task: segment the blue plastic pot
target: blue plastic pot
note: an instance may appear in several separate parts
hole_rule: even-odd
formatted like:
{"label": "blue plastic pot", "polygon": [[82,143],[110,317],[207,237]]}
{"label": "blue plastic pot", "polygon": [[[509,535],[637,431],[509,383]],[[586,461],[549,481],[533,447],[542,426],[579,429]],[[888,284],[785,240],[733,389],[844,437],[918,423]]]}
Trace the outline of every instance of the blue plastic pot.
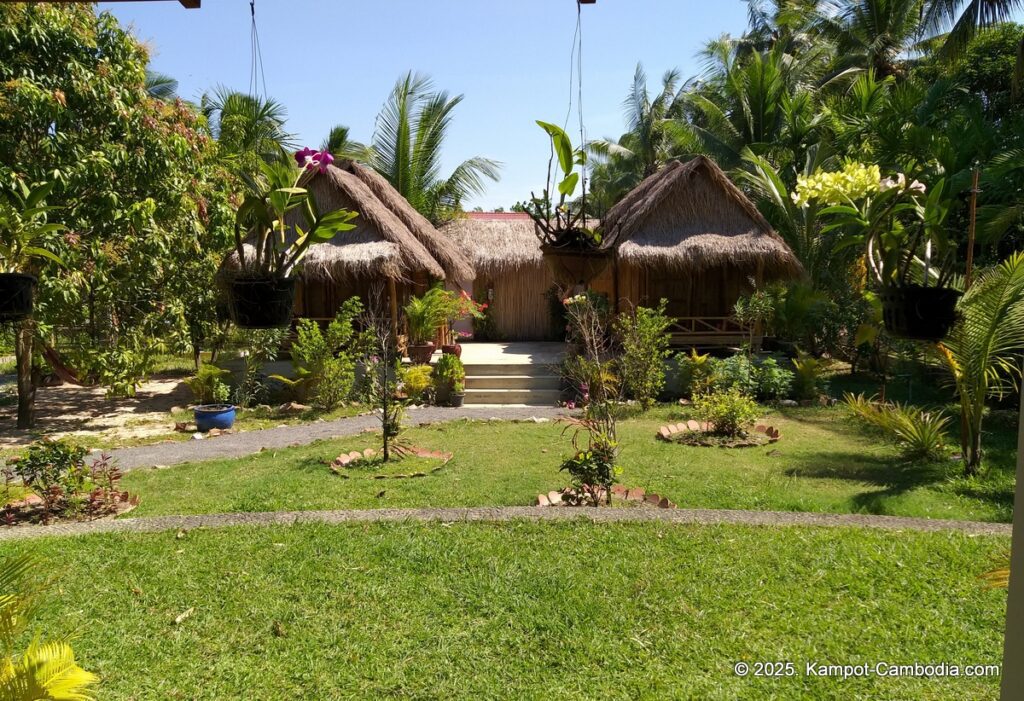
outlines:
{"label": "blue plastic pot", "polygon": [[194,408],[194,415],[197,428],[199,432],[207,432],[214,428],[222,430],[231,429],[236,417],[236,410],[234,406],[225,404],[213,404],[211,405],[200,405]]}

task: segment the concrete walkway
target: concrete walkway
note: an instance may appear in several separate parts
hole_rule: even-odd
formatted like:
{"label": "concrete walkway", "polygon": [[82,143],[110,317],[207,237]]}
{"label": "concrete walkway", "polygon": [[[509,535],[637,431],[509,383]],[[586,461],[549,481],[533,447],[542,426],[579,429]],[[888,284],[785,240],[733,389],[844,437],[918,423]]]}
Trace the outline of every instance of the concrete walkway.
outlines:
{"label": "concrete walkway", "polygon": [[[379,420],[372,414],[353,417],[230,434],[206,439],[164,443],[108,451],[118,462],[119,467],[125,471],[140,467],[166,466],[188,462],[198,462],[216,459],[241,457],[270,449],[278,449],[310,444],[316,441],[355,435],[367,430],[379,430]],[[554,419],[568,414],[567,410],[551,407],[474,407],[452,408],[426,406],[408,409],[407,425],[411,426],[467,419],[483,420],[494,419],[505,420]]]}
{"label": "concrete walkway", "polygon": [[133,518],[57,524],[45,526],[0,527],[0,542],[52,536],[72,536],[102,533],[145,533],[202,528],[219,528],[241,526],[286,526],[305,523],[333,524],[371,522],[499,522],[519,520],[542,521],[567,521],[578,519],[599,523],[659,523],[679,525],[718,525],[832,527],[855,527],[896,531],[905,530],[923,532],[953,531],[970,535],[1011,536],[1011,525],[976,522],[866,515],[758,511],[624,508],[474,507],[470,508],[441,508],[240,513]]}

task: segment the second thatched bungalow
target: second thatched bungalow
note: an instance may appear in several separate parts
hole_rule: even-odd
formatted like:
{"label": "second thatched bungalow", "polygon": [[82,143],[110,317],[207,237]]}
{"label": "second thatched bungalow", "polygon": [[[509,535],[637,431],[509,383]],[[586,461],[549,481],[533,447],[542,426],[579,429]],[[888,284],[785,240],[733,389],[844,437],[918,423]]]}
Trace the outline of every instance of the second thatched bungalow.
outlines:
{"label": "second thatched bungalow", "polygon": [[[749,334],[731,315],[736,301],[763,282],[796,278],[802,272],[797,258],[750,201],[711,160],[700,156],[688,162],[673,162],[645,180],[609,212],[599,227],[603,234],[602,249],[610,260],[601,273],[586,283],[589,289],[606,295],[615,310],[656,305],[661,298],[668,300],[668,314],[677,319],[672,338],[676,346],[715,346],[740,344]],[[476,281],[462,283],[490,301],[494,331],[507,340],[544,340],[558,337],[561,330],[553,327],[552,303],[569,291],[556,287],[528,215],[517,213],[471,213],[441,229],[470,257],[476,272]]]}

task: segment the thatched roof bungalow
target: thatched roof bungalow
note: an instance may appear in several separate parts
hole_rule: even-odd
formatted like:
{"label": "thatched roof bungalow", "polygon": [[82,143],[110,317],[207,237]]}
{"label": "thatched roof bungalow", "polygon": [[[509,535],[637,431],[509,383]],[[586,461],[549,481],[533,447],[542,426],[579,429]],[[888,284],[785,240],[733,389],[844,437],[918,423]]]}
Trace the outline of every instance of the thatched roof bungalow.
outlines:
{"label": "thatched roof bungalow", "polygon": [[[468,259],[416,210],[382,177],[371,169],[351,161],[344,161],[328,168],[326,172],[313,174],[302,184],[311,192],[322,212],[345,207],[358,213],[355,230],[341,234],[329,242],[311,246],[304,263],[295,313],[300,316],[323,319],[332,318],[341,304],[351,296],[369,297],[374,287],[385,283],[393,293],[393,306],[401,307],[410,295],[420,293],[436,280],[472,280],[476,273]],[[295,214],[295,223],[299,223],[301,215]]]}
{"label": "thatched roof bungalow", "polygon": [[[602,247],[612,262],[588,284],[592,290],[605,294],[619,311],[634,306],[655,306],[661,298],[668,299],[668,314],[679,319],[673,339],[680,345],[715,345],[740,343],[746,332],[730,318],[736,300],[762,282],[795,278],[802,273],[797,258],[750,201],[710,159],[698,157],[688,162],[673,162],[645,180],[610,211],[598,227],[603,233]],[[489,295],[494,323],[501,335],[510,340],[539,340],[559,331],[552,328],[551,294],[555,281],[545,261],[530,217],[517,213],[472,213],[442,228],[469,255],[477,273],[475,293]]]}

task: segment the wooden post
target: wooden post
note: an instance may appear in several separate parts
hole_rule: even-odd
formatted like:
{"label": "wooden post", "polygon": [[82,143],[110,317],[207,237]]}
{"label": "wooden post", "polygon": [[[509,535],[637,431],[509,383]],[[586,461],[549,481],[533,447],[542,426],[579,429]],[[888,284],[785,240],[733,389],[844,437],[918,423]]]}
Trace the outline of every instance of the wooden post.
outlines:
{"label": "wooden post", "polygon": [[388,284],[390,303],[390,315],[392,335],[397,348],[399,341],[398,318],[398,303],[396,286],[394,278],[388,277]]}
{"label": "wooden post", "polygon": [[614,300],[613,305],[613,311],[616,316],[619,312],[620,304],[620,291],[619,272],[618,257],[617,252],[615,252],[612,259],[613,271],[613,296]]}
{"label": "wooden post", "polygon": [[15,329],[15,343],[17,374],[18,403],[17,424],[17,429],[28,429],[33,428],[35,421],[35,387],[32,376],[33,349],[34,339],[34,323],[30,318],[18,323]]}
{"label": "wooden post", "polygon": [[974,250],[976,234],[977,197],[979,190],[979,185],[980,169],[976,166],[973,170],[972,190],[971,191],[968,239],[967,258],[965,280],[965,292],[970,289],[972,282]]}
{"label": "wooden post", "polygon": [[[1021,663],[1024,658],[1024,508],[1018,508],[1014,510],[1011,543],[1011,557],[1002,671],[1001,700],[1010,701],[1020,698],[1020,691],[1024,686],[1024,667]],[[1019,415],[1015,497],[1017,506],[1024,504],[1024,394],[1022,394],[1022,401]]]}

